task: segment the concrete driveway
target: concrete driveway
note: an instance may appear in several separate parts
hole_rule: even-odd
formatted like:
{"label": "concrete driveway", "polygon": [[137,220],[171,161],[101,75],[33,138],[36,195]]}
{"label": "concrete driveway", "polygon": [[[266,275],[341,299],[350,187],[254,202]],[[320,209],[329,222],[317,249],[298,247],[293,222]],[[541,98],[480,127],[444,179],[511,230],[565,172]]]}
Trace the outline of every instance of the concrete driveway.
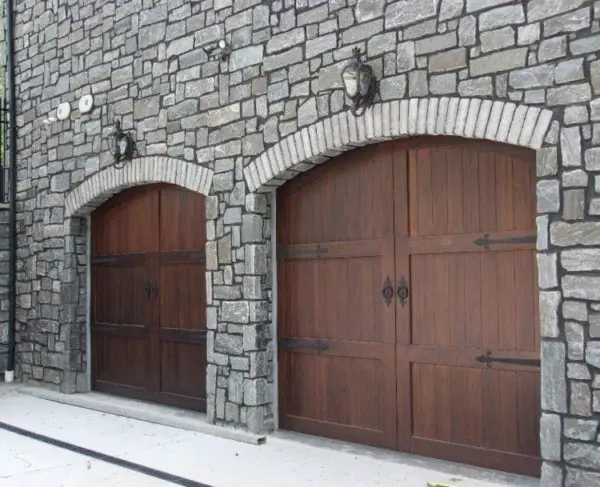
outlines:
{"label": "concrete driveway", "polygon": [[[257,445],[152,423],[34,397],[15,386],[0,385],[0,484],[4,487],[132,486],[187,485],[191,487],[236,487],[248,485],[299,487],[314,486],[342,486],[347,487],[384,486],[426,487],[428,483],[454,487],[539,487],[539,480],[515,476],[397,453],[287,433],[278,433],[268,437],[266,443]],[[123,401],[115,398],[108,401]]]}

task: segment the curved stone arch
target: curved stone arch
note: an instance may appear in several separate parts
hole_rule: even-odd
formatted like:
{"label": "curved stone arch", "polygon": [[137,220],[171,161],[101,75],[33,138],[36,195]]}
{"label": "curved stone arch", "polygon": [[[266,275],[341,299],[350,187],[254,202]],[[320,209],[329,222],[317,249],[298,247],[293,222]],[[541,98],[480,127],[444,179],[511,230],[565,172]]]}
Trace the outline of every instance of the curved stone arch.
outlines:
{"label": "curved stone arch", "polygon": [[135,159],[127,163],[124,168],[119,169],[113,166],[104,169],[91,176],[70,192],[65,201],[65,217],[83,216],[91,211],[115,194],[125,189],[136,186],[155,183],[172,183],[208,196],[210,191],[214,173],[211,169],[195,164],[168,157],[150,156]]}
{"label": "curved stone arch", "polygon": [[442,97],[428,97],[388,101],[373,105],[361,117],[354,117],[350,112],[342,112],[301,129],[270,147],[244,169],[244,176],[251,192],[267,192],[281,185],[286,181],[328,159],[359,146],[415,135],[446,135],[489,140],[534,149],[541,148],[554,114],[551,110],[509,102],[474,98]]}

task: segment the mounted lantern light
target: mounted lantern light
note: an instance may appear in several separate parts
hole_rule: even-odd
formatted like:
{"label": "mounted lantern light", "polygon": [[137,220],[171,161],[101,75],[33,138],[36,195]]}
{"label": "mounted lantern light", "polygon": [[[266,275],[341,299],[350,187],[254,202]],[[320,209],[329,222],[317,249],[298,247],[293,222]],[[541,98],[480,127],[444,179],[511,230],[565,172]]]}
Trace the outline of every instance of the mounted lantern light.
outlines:
{"label": "mounted lantern light", "polygon": [[135,143],[130,135],[122,130],[120,121],[115,121],[115,130],[110,135],[108,139],[108,143],[115,162],[115,167],[120,168],[124,167],[125,163],[133,158],[133,154],[136,149]]}
{"label": "mounted lantern light", "polygon": [[361,54],[359,48],[353,48],[353,57],[343,70],[341,75],[346,94],[353,104],[351,110],[354,116],[358,116],[362,115],[367,107],[372,104],[375,95],[376,87],[376,80],[373,72],[370,66],[362,62],[360,58]]}

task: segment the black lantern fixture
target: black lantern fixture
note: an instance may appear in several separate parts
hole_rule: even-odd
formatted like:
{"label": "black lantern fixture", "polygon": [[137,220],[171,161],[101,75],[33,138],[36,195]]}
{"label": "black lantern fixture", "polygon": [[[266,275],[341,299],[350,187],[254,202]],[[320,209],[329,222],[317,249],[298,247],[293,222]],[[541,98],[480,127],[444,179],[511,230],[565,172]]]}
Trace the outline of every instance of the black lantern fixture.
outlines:
{"label": "black lantern fixture", "polygon": [[372,104],[376,90],[376,80],[373,72],[370,66],[362,62],[360,58],[361,54],[359,48],[353,48],[353,57],[343,70],[341,75],[345,90],[347,95],[353,103],[351,109],[354,116],[358,116],[362,115],[367,107]]}
{"label": "black lantern fixture", "polygon": [[119,168],[123,168],[126,162],[132,160],[134,151],[136,150],[135,143],[130,134],[122,130],[120,121],[115,121],[115,130],[110,135],[108,139],[108,143],[115,162],[115,167]]}

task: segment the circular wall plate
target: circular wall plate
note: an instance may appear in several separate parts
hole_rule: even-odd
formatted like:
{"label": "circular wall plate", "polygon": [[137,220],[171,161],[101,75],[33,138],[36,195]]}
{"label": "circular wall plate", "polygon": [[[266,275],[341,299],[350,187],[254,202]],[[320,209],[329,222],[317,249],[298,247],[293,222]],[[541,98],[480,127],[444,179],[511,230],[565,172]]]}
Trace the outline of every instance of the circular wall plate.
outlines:
{"label": "circular wall plate", "polygon": [[57,107],[56,112],[56,117],[60,120],[65,120],[69,118],[71,110],[70,104],[66,102],[62,103]]}
{"label": "circular wall plate", "polygon": [[79,102],[79,111],[82,113],[87,113],[91,111],[93,107],[93,97],[91,94],[87,94],[82,96]]}

